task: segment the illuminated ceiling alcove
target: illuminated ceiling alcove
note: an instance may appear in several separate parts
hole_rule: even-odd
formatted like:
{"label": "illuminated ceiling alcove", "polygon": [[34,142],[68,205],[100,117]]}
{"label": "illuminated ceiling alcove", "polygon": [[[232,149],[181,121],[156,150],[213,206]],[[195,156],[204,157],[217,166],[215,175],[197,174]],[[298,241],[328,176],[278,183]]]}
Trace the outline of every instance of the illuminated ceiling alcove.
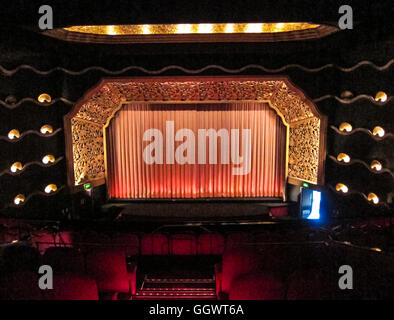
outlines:
{"label": "illuminated ceiling alcove", "polygon": [[316,184],[324,184],[324,170],[326,127],[326,116],[320,114],[312,102],[285,77],[266,77],[251,76],[245,77],[173,77],[106,79],[102,80],[99,85],[89,91],[73,108],[71,112],[64,117],[66,140],[66,151],[68,167],[68,185],[73,188],[87,182],[93,182],[99,184],[105,183],[105,163],[103,134],[105,125],[122,104],[141,101],[148,102],[182,102],[189,103],[198,102],[269,101],[290,127],[289,132],[288,155],[288,177],[290,182],[297,183],[305,181]]}
{"label": "illuminated ceiling alcove", "polygon": [[314,39],[323,37],[338,31],[337,28],[329,25],[317,24],[305,22],[281,22],[277,23],[213,23],[191,24],[186,23],[182,24],[155,24],[133,25],[81,25],[55,29],[44,32],[44,34],[67,41],[105,43],[158,43],[181,42],[264,42],[287,41]]}

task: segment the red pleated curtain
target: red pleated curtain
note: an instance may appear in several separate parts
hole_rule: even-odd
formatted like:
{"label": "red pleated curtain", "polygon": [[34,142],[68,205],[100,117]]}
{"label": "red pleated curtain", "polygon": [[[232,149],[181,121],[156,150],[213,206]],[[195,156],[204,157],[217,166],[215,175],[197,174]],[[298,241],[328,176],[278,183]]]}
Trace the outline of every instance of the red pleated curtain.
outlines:
{"label": "red pleated curtain", "polygon": [[[107,183],[110,198],[125,199],[173,198],[204,198],[208,197],[227,198],[282,197],[284,193],[286,156],[286,127],[279,116],[264,102],[237,102],[235,103],[187,104],[125,104],[111,121],[106,131],[107,165]],[[211,134],[219,133],[214,141],[202,133],[199,138],[200,129],[212,129]],[[146,133],[148,129],[154,129],[154,135]],[[154,149],[151,142],[155,142]]]}

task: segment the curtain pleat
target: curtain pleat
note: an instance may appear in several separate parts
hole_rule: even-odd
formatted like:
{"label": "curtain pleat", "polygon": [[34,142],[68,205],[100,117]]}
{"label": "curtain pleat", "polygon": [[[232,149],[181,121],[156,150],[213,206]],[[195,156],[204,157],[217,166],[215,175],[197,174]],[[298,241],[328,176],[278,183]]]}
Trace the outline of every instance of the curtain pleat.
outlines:
{"label": "curtain pleat", "polygon": [[[172,105],[154,104],[133,104],[125,105],[112,120],[106,131],[107,151],[107,178],[108,190],[110,198],[133,199],[162,198],[195,198],[216,197],[220,198],[237,197],[251,198],[282,197],[285,189],[286,138],[287,130],[281,119],[266,103],[256,102],[238,102],[236,103],[204,104],[176,104]],[[143,155],[145,148],[152,143],[155,138],[151,137],[149,141],[142,140],[147,129],[157,129],[161,137],[150,155],[156,159],[162,159],[162,163],[145,163]],[[211,130],[218,135],[216,143],[211,143],[210,137],[205,137],[205,148],[200,144],[199,129]],[[199,161],[199,153],[205,151],[205,163]],[[173,148],[167,144],[166,140],[174,142]],[[240,174],[236,174],[236,168],[245,170]],[[170,121],[173,125],[173,129],[166,127]],[[250,159],[250,170],[248,170],[247,159]],[[183,159],[185,163],[177,162]]]}

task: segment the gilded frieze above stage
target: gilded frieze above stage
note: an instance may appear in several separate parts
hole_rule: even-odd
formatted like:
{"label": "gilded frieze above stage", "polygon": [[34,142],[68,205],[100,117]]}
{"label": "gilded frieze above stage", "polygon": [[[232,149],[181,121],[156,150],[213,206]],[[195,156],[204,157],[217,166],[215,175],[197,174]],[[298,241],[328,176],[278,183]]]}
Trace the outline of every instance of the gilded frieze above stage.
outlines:
{"label": "gilded frieze above stage", "polygon": [[167,81],[159,82],[152,81],[146,82],[115,82],[107,82],[100,90],[93,95],[89,101],[82,105],[76,116],[79,118],[103,124],[122,101],[150,101],[154,102],[171,101],[200,101],[261,100],[269,100],[282,114],[287,122],[289,123],[313,117],[314,114],[311,108],[299,94],[288,87],[284,81]]}
{"label": "gilded frieze above stage", "polygon": [[105,80],[74,108],[71,118],[72,142],[72,175],[75,185],[79,184],[84,181],[102,179],[105,175],[103,136],[102,130],[104,126],[123,103],[142,102],[199,102],[204,101],[213,103],[227,101],[269,101],[276,110],[290,126],[288,177],[318,183],[322,182],[322,172],[319,168],[326,154],[320,144],[321,134],[321,120],[325,118],[319,114],[312,103],[294,86],[285,78],[273,78],[269,79],[253,77],[239,80],[218,78],[198,78],[194,80],[181,80],[165,78],[135,79],[109,79]]}

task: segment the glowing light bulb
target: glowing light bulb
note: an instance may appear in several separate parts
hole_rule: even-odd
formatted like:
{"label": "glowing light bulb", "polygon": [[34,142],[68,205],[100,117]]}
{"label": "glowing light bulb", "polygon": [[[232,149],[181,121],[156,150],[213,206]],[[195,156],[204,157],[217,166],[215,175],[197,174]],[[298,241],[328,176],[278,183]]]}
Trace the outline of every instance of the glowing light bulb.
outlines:
{"label": "glowing light bulb", "polygon": [[245,31],[247,33],[261,33],[262,31],[262,23],[249,23],[251,24],[247,24]]}
{"label": "glowing light bulb", "polygon": [[348,188],[345,184],[341,183],[338,183],[336,186],[336,190],[339,192],[340,191],[344,193],[347,193],[349,189]]}
{"label": "glowing light bulb", "polygon": [[143,25],[142,28],[142,34],[151,34],[150,25]]}
{"label": "glowing light bulb", "polygon": [[40,103],[50,103],[52,100],[51,96],[49,94],[43,93],[44,94],[40,94],[37,99]]}
{"label": "glowing light bulb", "polygon": [[375,101],[379,102],[383,102],[387,101],[387,94],[385,92],[381,91],[380,91],[376,94],[375,99]]}
{"label": "glowing light bulb", "polygon": [[46,194],[47,192],[48,194],[52,192],[55,192],[57,190],[57,186],[54,184],[50,184],[46,186],[44,190]]}
{"label": "glowing light bulb", "polygon": [[11,140],[20,138],[20,132],[16,129],[12,129],[8,134],[8,138]]}
{"label": "glowing light bulb", "polygon": [[41,127],[40,130],[40,131],[42,134],[53,133],[53,129],[52,126],[48,125],[45,125]]}
{"label": "glowing light bulb", "polygon": [[338,153],[337,159],[338,161],[342,161],[346,163],[349,163],[351,159],[350,156],[344,153],[340,153],[339,155]]}
{"label": "glowing light bulb", "polygon": [[108,26],[107,27],[107,34],[110,35],[116,35],[117,33],[115,30],[115,26],[111,25],[110,25]]}
{"label": "glowing light bulb", "polygon": [[176,33],[183,34],[187,34],[191,33],[192,29],[192,25],[190,24],[178,24],[177,26]]}
{"label": "glowing light bulb", "polygon": [[46,164],[50,163],[54,163],[55,161],[55,157],[52,155],[45,155],[42,159],[42,163]]}
{"label": "glowing light bulb", "polygon": [[224,32],[227,33],[233,33],[234,31],[234,24],[230,23],[228,24],[226,24]]}
{"label": "glowing light bulb", "polygon": [[383,128],[379,126],[376,126],[373,130],[373,132],[372,132],[375,137],[376,135],[380,137],[383,137],[385,134],[385,132]]}
{"label": "glowing light bulb", "polygon": [[18,194],[14,199],[14,203],[15,205],[19,205],[23,203],[25,200],[25,196],[22,194]]}
{"label": "glowing light bulb", "polygon": [[213,25],[211,24],[199,24],[198,27],[198,33],[212,33],[213,31]]}
{"label": "glowing light bulb", "polygon": [[22,166],[21,162],[16,162],[12,164],[11,169],[10,167],[11,172],[15,173],[16,172],[19,170],[19,171],[23,169],[23,164]]}
{"label": "glowing light bulb", "polygon": [[350,132],[352,131],[352,127],[351,124],[350,124],[346,122],[342,123],[341,123],[339,127],[339,130],[343,132]]}
{"label": "glowing light bulb", "polygon": [[381,163],[379,161],[375,160],[374,159],[371,163],[371,169],[373,169],[377,171],[381,171],[383,167]]}
{"label": "glowing light bulb", "polygon": [[367,201],[372,201],[374,204],[378,204],[379,203],[379,199],[377,195],[373,193],[369,193],[367,199],[369,200]]}

